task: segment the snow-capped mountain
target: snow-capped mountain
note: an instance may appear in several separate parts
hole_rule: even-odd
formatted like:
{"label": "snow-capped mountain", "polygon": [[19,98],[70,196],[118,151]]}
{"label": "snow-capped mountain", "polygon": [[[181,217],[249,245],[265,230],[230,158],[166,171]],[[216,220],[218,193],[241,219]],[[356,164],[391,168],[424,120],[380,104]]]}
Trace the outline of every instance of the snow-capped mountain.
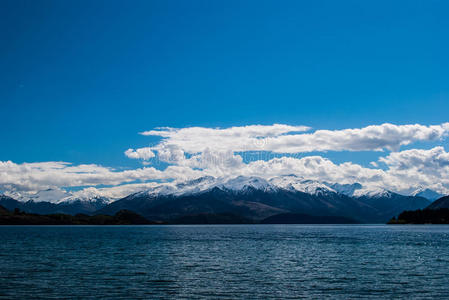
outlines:
{"label": "snow-capped mountain", "polygon": [[420,196],[405,196],[377,187],[363,186],[359,183],[347,184],[321,182],[304,178],[296,175],[286,175],[265,179],[257,176],[215,177],[207,176],[188,181],[155,183],[152,188],[132,194],[118,200],[102,197],[98,189],[86,189],[81,191],[71,192],[56,189],[41,191],[31,195],[20,195],[17,201],[11,198],[0,199],[0,204],[9,209],[19,208],[28,212],[40,213],[97,214],[114,214],[121,209],[127,209],[143,215],[151,220],[168,220],[193,214],[212,213],[230,213],[257,221],[276,214],[285,213],[303,213],[319,216],[343,216],[366,222],[383,222],[406,209],[411,210],[425,207],[431,203]]}
{"label": "snow-capped mountain", "polygon": [[20,201],[25,202],[29,201],[38,202],[42,202],[57,203],[61,202],[61,200],[69,197],[73,195],[72,194],[60,189],[45,189],[47,190],[38,191],[37,193],[33,194],[18,194],[15,198]]}
{"label": "snow-capped mountain", "polygon": [[348,184],[332,183],[326,183],[327,187],[328,186],[337,192],[344,195],[352,197],[354,194],[356,190],[358,190],[362,189],[362,185],[359,183]]}
{"label": "snow-capped mountain", "polygon": [[391,198],[394,193],[388,190],[378,187],[363,187],[359,189],[357,189],[354,191],[352,196],[355,197],[360,197],[379,198]]}
{"label": "snow-capped mountain", "polygon": [[94,192],[88,189],[82,191],[74,192],[70,192],[60,189],[47,189],[45,190],[39,191],[33,194],[29,194],[21,193],[11,194],[10,196],[15,199],[22,202],[26,202],[31,201],[37,203],[43,202],[55,204],[65,203],[80,202],[96,202],[100,201],[108,204],[114,200],[101,196],[98,192]]}
{"label": "snow-capped mountain", "polygon": [[173,195],[180,195],[200,193],[210,188],[217,183],[217,179],[211,176],[205,176],[193,180],[189,180],[184,182],[176,182],[162,183],[150,189],[136,193],[132,196],[138,197],[146,195],[151,197]]}
{"label": "snow-capped mountain", "polygon": [[229,179],[222,182],[217,182],[213,187],[219,188],[223,190],[228,190],[236,192],[244,192],[250,190],[256,190],[268,192],[275,191],[276,187],[268,182],[268,181],[262,178],[258,177],[254,177],[238,176],[239,177]]}
{"label": "snow-capped mountain", "polygon": [[104,214],[113,214],[122,209],[134,211],[146,217],[150,220],[168,221],[178,218],[200,214],[212,214],[231,213],[241,217],[257,221],[270,216],[282,213],[302,213],[319,216],[325,216],[329,215],[349,217],[364,222],[386,222],[393,216],[407,209],[425,208],[430,202],[420,197],[403,196],[384,189],[372,187],[364,187],[357,183],[349,185],[326,183],[307,179],[294,175],[288,175],[266,179],[254,176],[239,176],[232,178],[224,178],[204,177],[184,182],[177,182],[163,183],[149,190],[133,194],[109,204],[97,212]]}
{"label": "snow-capped mountain", "polygon": [[207,176],[179,183],[163,183],[151,189],[136,193],[135,196],[140,196],[144,195],[153,196],[166,196],[170,195],[175,196],[188,195],[192,195],[209,191],[215,188],[225,191],[229,191],[243,193],[254,190],[266,192],[275,192],[280,189],[305,193],[315,195],[331,193],[337,193],[332,188],[325,184],[317,181],[305,179],[295,175],[288,175],[275,177],[268,180],[255,176],[244,176],[217,178],[211,176]]}
{"label": "snow-capped mountain", "polygon": [[[266,192],[275,192],[281,190],[296,192],[300,192],[312,195],[320,195],[324,196],[334,193],[356,198],[362,197],[381,198],[391,198],[393,194],[398,194],[380,187],[372,186],[363,186],[359,183],[346,184],[323,182],[303,178],[303,177],[292,174],[290,175],[278,176],[267,179],[255,176],[244,176],[217,178],[210,176],[201,177],[196,179],[183,182],[178,182],[162,183],[148,190],[136,193],[136,196],[146,195],[155,197],[158,196],[173,196],[192,195],[209,191],[215,188],[225,191],[240,192],[245,192],[255,190]],[[413,195],[422,197],[421,193]]]}
{"label": "snow-capped mountain", "polygon": [[391,198],[394,193],[390,191],[380,187],[372,186],[363,186],[359,183],[346,184],[334,183],[326,183],[329,187],[333,188],[336,192],[347,196],[356,198],[360,197],[381,198],[381,197],[386,198]]}
{"label": "snow-capped mountain", "polygon": [[206,176],[184,182],[178,183],[161,183],[160,185],[146,191],[136,193],[135,196],[140,196],[144,195],[153,196],[166,196],[170,195],[174,196],[189,195],[207,192],[215,188],[228,191],[239,192],[244,192],[250,190],[257,190],[266,191],[275,190],[276,187],[263,178],[257,177],[252,177],[240,176],[232,178],[217,178],[210,176]]}
{"label": "snow-capped mountain", "polygon": [[111,203],[111,199],[101,196],[90,190],[86,190],[78,192],[68,192],[61,189],[46,189],[33,194],[13,194],[8,197],[5,196],[0,199],[0,205],[1,205],[10,210],[14,210],[16,208],[30,213],[47,214],[55,213],[78,214],[78,213],[91,214]]}
{"label": "snow-capped mountain", "polygon": [[313,195],[324,195],[330,193],[336,193],[336,191],[330,187],[323,183],[317,181],[304,179],[295,175],[289,175],[285,176],[280,176],[271,178],[269,182],[273,185],[279,188],[292,191],[297,191]]}
{"label": "snow-capped mountain", "polygon": [[427,188],[420,187],[410,194],[412,195],[410,196],[417,196],[425,198],[431,201],[434,201],[446,195],[444,195],[437,192],[428,188]]}

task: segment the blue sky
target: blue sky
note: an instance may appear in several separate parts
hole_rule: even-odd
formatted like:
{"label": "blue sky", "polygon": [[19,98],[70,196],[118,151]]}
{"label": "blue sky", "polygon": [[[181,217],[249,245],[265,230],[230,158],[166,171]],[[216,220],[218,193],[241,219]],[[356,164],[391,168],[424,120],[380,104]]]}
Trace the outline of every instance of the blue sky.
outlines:
{"label": "blue sky", "polygon": [[[142,162],[128,158],[122,153],[129,148],[138,148],[156,145],[162,139],[152,136],[142,136],[137,133],[161,126],[184,128],[193,126],[226,128],[233,126],[284,124],[311,126],[313,130],[359,128],[383,123],[437,125],[448,121],[449,100],[449,24],[447,1],[116,1],[5,1],[0,2],[1,54],[0,93],[2,124],[0,132],[0,161],[29,162],[63,161],[75,164],[95,164],[117,168],[137,168]],[[331,152],[325,155],[338,163],[348,160],[366,166],[380,156],[378,152]],[[440,145],[448,149],[447,140],[417,141],[420,148],[428,149]]]}

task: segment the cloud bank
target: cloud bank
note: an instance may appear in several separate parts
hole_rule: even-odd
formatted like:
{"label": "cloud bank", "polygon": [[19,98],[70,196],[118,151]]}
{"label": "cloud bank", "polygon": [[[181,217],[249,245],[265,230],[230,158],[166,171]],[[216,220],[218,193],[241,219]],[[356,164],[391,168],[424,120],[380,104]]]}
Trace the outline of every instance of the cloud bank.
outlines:
{"label": "cloud bank", "polygon": [[226,129],[218,129],[198,127],[193,127],[177,129],[173,128],[163,128],[140,133],[149,136],[157,136],[162,137],[162,141],[152,149],[158,151],[163,151],[167,148],[174,147],[187,153],[199,153],[208,148],[217,151],[228,151],[239,152],[264,150],[276,153],[302,153],[320,151],[380,151],[385,150],[396,151],[402,146],[421,141],[434,141],[447,136],[449,129],[449,122],[440,125],[426,126],[417,124],[411,125],[395,125],[386,123],[381,125],[374,125],[356,129],[332,130],[318,130],[312,133],[299,133],[311,129],[305,126],[292,126],[276,124],[270,126],[252,125],[254,126],[233,127]]}
{"label": "cloud bank", "polygon": [[[418,124],[406,125],[380,124],[356,129],[330,130],[319,130],[311,132],[308,126],[293,126],[278,124],[267,126],[259,125],[225,128],[213,128],[193,127],[176,129],[172,128],[160,128],[140,133],[149,136],[158,136],[162,139],[154,146],[135,149],[131,148],[124,152],[126,156],[132,159],[139,159],[148,164],[148,160],[155,158],[169,165],[161,169],[152,165],[130,170],[120,170],[93,164],[74,165],[66,162],[50,162],[17,164],[10,161],[0,162],[0,190],[7,193],[26,192],[30,193],[49,188],[59,188],[82,187],[80,194],[95,194],[116,198],[122,197],[131,193],[155,187],[162,182],[178,182],[203,176],[228,177],[242,175],[269,178],[281,175],[295,174],[308,179],[342,183],[351,183],[358,182],[366,186],[381,187],[397,192],[410,191],[418,186],[430,188],[442,193],[449,194],[449,154],[441,145],[428,149],[412,149],[400,151],[400,147],[418,142],[434,142],[444,139],[449,131],[449,122],[439,125],[426,126]],[[367,167],[349,161],[337,164],[324,156],[329,151],[383,151],[384,155]],[[278,157],[267,159],[244,160],[242,155],[250,151],[266,151],[270,153],[279,153]],[[301,158],[285,155],[293,153],[304,153]],[[303,156],[310,152],[322,152],[322,155]]]}

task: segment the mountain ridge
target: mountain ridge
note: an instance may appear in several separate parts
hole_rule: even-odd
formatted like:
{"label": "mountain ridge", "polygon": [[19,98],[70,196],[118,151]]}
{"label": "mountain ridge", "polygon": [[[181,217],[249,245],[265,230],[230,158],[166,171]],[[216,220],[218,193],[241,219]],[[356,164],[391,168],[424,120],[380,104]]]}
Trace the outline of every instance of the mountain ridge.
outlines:
{"label": "mountain ridge", "polygon": [[[99,210],[98,213],[107,214],[112,214],[121,209],[127,209],[135,211],[150,219],[163,221],[185,215],[206,213],[211,214],[233,213],[258,221],[279,213],[304,213],[312,215],[324,215],[348,217],[360,222],[386,222],[394,215],[401,212],[406,208],[424,208],[431,202],[421,197],[405,196],[384,190],[377,190],[351,197],[340,193],[317,182],[304,180],[300,178],[293,178],[293,184],[283,181],[279,184],[280,179],[267,181],[259,178],[246,178],[241,176],[224,183],[209,182],[196,190],[191,188],[185,193],[174,192],[157,194],[153,191],[133,194],[114,202]],[[304,189],[303,184],[308,182],[312,185],[312,189]]]}
{"label": "mountain ridge", "polygon": [[[159,221],[164,221],[189,215],[212,214],[234,214],[257,222],[261,220],[277,214],[288,213],[300,213],[318,216],[321,215],[351,218],[359,222],[372,223],[380,223],[388,221],[391,217],[405,210],[426,208],[430,203],[427,199],[417,196],[405,196],[381,188],[371,187],[365,187],[358,183],[348,184],[331,183],[315,181],[292,174],[265,179],[255,176],[239,176],[228,178],[218,178],[207,176],[183,182],[162,183],[149,190],[140,191],[114,201],[103,197],[95,196],[95,192],[76,199],[73,194],[51,202],[29,200],[24,202],[13,199],[0,198],[0,204],[11,210],[17,207],[22,210],[33,213],[65,213],[74,215],[78,213],[91,214],[107,214],[112,215],[122,209],[130,210],[140,214],[149,219]],[[46,194],[53,191],[47,189]]]}

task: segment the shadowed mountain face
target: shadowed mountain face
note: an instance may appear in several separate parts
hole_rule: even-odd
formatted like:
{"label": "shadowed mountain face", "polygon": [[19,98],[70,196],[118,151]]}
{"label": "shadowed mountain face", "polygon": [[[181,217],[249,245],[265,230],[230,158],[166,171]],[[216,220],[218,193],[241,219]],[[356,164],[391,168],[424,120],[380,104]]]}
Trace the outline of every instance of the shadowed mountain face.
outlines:
{"label": "shadowed mountain face", "polygon": [[[111,203],[108,199],[99,197],[80,199],[69,196],[60,200],[56,199],[52,202],[38,201],[44,196],[55,195],[51,190],[36,194],[36,200],[18,201],[4,196],[0,197],[0,204],[10,210],[17,208],[28,213],[48,214],[61,213],[74,215],[80,213],[91,215],[96,214],[113,215],[123,209],[135,212],[150,220],[169,222],[187,217],[191,218],[189,222],[197,222],[201,219],[210,222],[214,219],[223,223],[231,220],[257,222],[272,216],[286,213],[316,216],[337,216],[349,218],[364,223],[384,223],[405,210],[425,209],[430,203],[428,199],[416,196],[404,196],[383,189],[362,187],[359,183],[347,185],[325,183],[307,179],[294,175],[285,175],[266,180],[262,178],[240,176],[228,179],[209,177],[204,177],[181,183],[164,183],[150,190],[133,194]],[[200,216],[196,220],[193,216]]]}
{"label": "shadowed mountain face", "polygon": [[442,194],[430,189],[419,188],[410,195],[412,196],[416,196],[425,198],[431,201],[434,201],[446,195]]}
{"label": "shadowed mountain face", "polygon": [[190,215],[207,214],[224,214],[229,213],[258,222],[271,216],[287,213],[305,214],[315,216],[342,216],[359,222],[372,223],[384,223],[396,214],[401,212],[406,208],[418,209],[426,207],[430,202],[426,199],[418,197],[408,197],[392,193],[376,197],[363,197],[355,198],[333,192],[323,193],[314,195],[301,192],[281,189],[268,191],[247,187],[242,192],[216,188],[201,193],[186,195],[151,195],[143,193],[134,194],[112,203],[101,209],[96,213],[112,215],[122,209],[134,211],[151,220],[168,221]]}
{"label": "shadowed mountain face", "polygon": [[92,214],[103,207],[106,206],[107,202],[104,198],[93,198],[88,201],[76,200],[68,202],[55,203],[47,202],[43,201],[37,202],[31,200],[24,202],[16,200],[10,197],[0,195],[0,205],[11,211],[17,208],[28,213],[45,214],[52,214],[59,213],[73,215],[80,213],[85,214]]}
{"label": "shadowed mountain face", "polygon": [[379,197],[373,197],[363,196],[358,199],[364,203],[374,208],[375,208],[376,212],[371,216],[373,220],[385,222],[389,220],[393,216],[397,215],[405,210],[410,210],[421,209],[427,207],[430,203],[430,201],[424,198],[415,196],[405,196],[390,192]]}
{"label": "shadowed mountain face", "polygon": [[432,203],[424,209],[407,209],[400,213],[397,218],[395,216],[387,223],[392,224],[449,224],[449,196],[445,196],[438,199]]}
{"label": "shadowed mountain face", "polygon": [[428,209],[434,209],[449,208],[449,196],[444,196],[446,197],[442,197],[435,201],[426,208]]}

